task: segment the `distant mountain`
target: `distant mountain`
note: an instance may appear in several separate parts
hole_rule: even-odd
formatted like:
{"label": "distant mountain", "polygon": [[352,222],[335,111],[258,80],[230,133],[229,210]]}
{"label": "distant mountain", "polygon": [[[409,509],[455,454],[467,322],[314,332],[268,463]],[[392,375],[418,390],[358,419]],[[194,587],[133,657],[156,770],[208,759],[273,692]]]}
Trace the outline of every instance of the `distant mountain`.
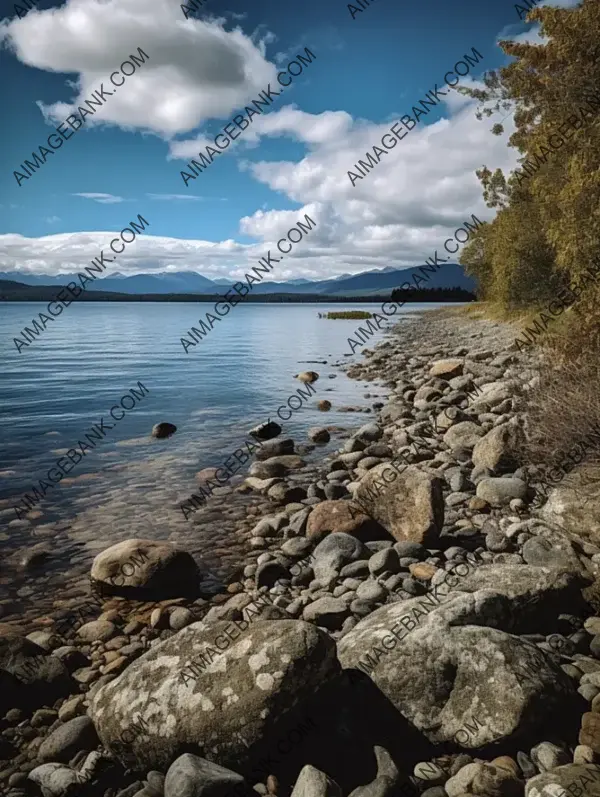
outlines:
{"label": "distant mountain", "polygon": [[[403,282],[410,281],[413,273],[419,274],[419,266],[399,270],[390,266],[383,269],[364,272],[354,275],[343,274],[335,278],[315,281],[299,278],[283,282],[263,282],[253,286],[253,294],[317,294],[327,296],[345,296],[350,297],[388,291],[401,286]],[[120,273],[98,278],[96,282],[87,286],[88,290],[133,294],[211,294],[223,293],[223,289],[232,284],[232,280],[222,279],[212,280],[192,271],[127,276]],[[455,263],[446,263],[434,274],[428,274],[429,281],[420,285],[424,288],[448,288],[455,287],[473,291],[476,286],[474,280],[466,276],[462,267]],[[63,285],[70,281],[78,282],[75,273],[52,276],[13,271],[0,273],[0,280],[13,281],[33,286]]]}

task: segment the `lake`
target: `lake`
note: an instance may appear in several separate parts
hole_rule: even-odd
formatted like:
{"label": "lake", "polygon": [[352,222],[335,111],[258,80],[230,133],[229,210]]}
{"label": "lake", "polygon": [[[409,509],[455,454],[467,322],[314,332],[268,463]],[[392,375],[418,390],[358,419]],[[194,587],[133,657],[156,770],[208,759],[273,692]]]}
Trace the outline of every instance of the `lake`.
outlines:
{"label": "lake", "polygon": [[[283,435],[304,443],[309,426],[337,425],[351,429],[369,421],[372,416],[338,411],[343,405],[371,406],[377,395],[383,401],[386,390],[347,378],[339,367],[359,359],[363,346],[350,358],[348,340],[361,321],[319,319],[317,314],[338,309],[376,310],[377,304],[240,304],[186,355],[180,339],[212,306],[207,303],[75,303],[68,307],[35,341],[18,353],[13,340],[45,307],[45,303],[11,302],[0,305],[0,346],[3,377],[0,411],[4,432],[0,446],[0,542],[5,557],[0,574],[0,590],[11,587],[25,603],[33,593],[33,585],[20,575],[19,558],[32,543],[51,540],[55,550],[47,585],[56,587],[67,572],[89,573],[92,556],[114,542],[134,536],[169,539],[183,544],[202,536],[202,529],[183,517],[179,504],[198,488],[194,473],[208,466],[219,466],[248,439],[248,430],[271,417],[283,426]],[[27,519],[17,520],[13,505],[45,475],[58,458],[78,444],[102,418],[114,426],[93,445],[60,483],[52,486]],[[283,422],[276,412],[302,384],[293,376],[304,369],[319,372],[315,396]],[[148,392],[115,423],[108,411],[140,381]],[[177,432],[167,440],[155,440],[149,436],[153,425],[163,420],[177,425]],[[334,407],[327,414],[316,409],[318,399],[329,399]],[[442,305],[412,304],[405,315]],[[364,346],[370,348],[383,332],[369,339]]]}

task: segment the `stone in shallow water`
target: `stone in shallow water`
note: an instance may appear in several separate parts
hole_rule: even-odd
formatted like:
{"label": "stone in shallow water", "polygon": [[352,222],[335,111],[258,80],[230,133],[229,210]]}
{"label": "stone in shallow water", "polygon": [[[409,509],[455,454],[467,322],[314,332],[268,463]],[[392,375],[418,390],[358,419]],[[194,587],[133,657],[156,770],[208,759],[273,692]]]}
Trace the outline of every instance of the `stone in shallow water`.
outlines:
{"label": "stone in shallow water", "polygon": [[154,425],[152,429],[152,437],[159,439],[163,439],[167,438],[171,436],[176,432],[177,428],[176,426],[168,422],[161,422]]}

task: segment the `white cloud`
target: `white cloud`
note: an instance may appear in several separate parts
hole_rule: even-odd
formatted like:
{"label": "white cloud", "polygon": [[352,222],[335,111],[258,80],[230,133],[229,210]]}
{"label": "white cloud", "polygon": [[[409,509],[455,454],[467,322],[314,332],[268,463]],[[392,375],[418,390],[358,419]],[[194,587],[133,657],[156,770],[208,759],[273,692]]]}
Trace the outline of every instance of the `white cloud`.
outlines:
{"label": "white cloud", "polygon": [[161,194],[147,193],[146,196],[152,200],[165,201],[204,201],[205,197],[198,196],[190,194]]}
{"label": "white cloud", "polygon": [[102,0],[69,0],[62,6],[41,11],[34,8],[22,19],[4,20],[0,25],[0,38],[24,64],[48,71],[78,74],[75,84],[76,95],[70,103],[39,104],[48,119],[63,121],[104,82],[105,89],[113,90],[108,78],[130,54],[137,54],[139,46],[149,57],[93,115],[86,117],[86,124],[114,124],[123,128],[150,131],[166,137],[193,130],[209,119],[227,117],[275,79],[276,68],[265,59],[265,40],[255,42],[239,28],[225,30],[226,19],[197,20],[184,18],[179,4],[168,0]]}
{"label": "white cloud", "polygon": [[72,195],[92,200],[102,204],[111,204],[118,203],[126,201],[124,198],[110,194],[106,193],[76,193]]}
{"label": "white cloud", "polygon": [[[512,118],[507,121],[505,134],[499,138],[489,133],[493,120],[479,121],[474,116],[476,102],[456,103],[452,94],[453,111],[432,125],[420,124],[382,158],[382,162],[353,188],[346,172],[388,131],[390,124],[374,124],[330,112],[314,116],[291,109],[278,113],[273,128],[303,141],[315,140],[299,163],[282,161],[249,163],[245,168],[257,179],[299,206],[297,210],[262,209],[240,219],[240,233],[256,238],[258,243],[242,244],[230,239],[218,242],[157,237],[144,233],[119,256],[118,270],[123,273],[190,269],[211,277],[243,278],[244,272],[269,250],[277,258],[276,242],[307,213],[318,225],[272,270],[271,279],[280,280],[301,277],[317,279],[389,266],[403,267],[422,263],[437,250],[441,255],[444,241],[474,213],[482,220],[492,219],[494,212],[485,206],[474,170],[484,165],[509,169],[516,164],[516,153],[505,146],[513,127]],[[20,268],[48,273],[76,271],[109,242],[115,233],[86,232],[29,239],[16,235],[0,236],[0,270]]]}
{"label": "white cloud", "polygon": [[47,224],[53,224],[58,222],[61,221],[60,217],[54,216],[46,217],[46,219],[45,220]]}

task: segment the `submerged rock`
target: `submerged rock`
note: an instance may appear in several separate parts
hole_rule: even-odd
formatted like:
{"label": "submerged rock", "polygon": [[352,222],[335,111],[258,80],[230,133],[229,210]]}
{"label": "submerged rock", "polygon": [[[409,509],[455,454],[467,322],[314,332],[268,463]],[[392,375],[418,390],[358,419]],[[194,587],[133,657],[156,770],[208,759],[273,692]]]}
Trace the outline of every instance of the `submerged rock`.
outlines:
{"label": "submerged rock", "polygon": [[177,428],[176,426],[168,422],[161,422],[154,425],[151,433],[153,438],[159,439],[163,439],[167,438],[171,436],[176,432]]}

